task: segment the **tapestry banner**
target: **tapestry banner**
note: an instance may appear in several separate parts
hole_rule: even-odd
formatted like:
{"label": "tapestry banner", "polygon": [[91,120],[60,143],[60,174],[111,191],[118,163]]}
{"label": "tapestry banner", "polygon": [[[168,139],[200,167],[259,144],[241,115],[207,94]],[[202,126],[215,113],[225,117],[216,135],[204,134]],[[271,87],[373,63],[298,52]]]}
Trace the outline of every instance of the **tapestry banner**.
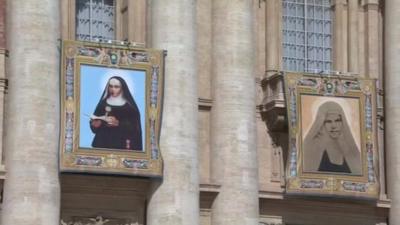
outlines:
{"label": "tapestry banner", "polygon": [[164,51],[151,49],[137,48],[126,45],[116,45],[110,44],[69,41],[63,41],[61,58],[61,108],[60,167],[61,172],[76,172],[116,174],[147,176],[154,176],[158,177],[162,175],[162,161],[159,146],[159,141],[163,92],[163,81]]}
{"label": "tapestry banner", "polygon": [[320,76],[303,74],[285,73],[285,87],[289,133],[289,137],[286,176],[286,190],[288,194],[302,194],[340,196],[349,196],[372,199],[377,199],[379,194],[377,134],[376,127],[376,80],[345,76]]}

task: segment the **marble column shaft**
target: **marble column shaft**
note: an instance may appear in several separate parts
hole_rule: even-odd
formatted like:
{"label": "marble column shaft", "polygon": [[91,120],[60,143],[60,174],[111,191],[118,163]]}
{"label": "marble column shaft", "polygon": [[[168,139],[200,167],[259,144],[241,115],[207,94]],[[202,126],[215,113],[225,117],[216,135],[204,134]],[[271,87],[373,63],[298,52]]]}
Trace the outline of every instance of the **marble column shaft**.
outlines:
{"label": "marble column shaft", "polygon": [[400,2],[396,0],[385,0],[385,16],[384,20],[385,32],[384,36],[385,36],[384,44],[385,50],[385,60],[384,64],[385,70],[385,114],[386,119],[385,124],[386,144],[385,142],[386,152],[386,163],[388,196],[391,200],[391,206],[389,220],[389,224],[400,224],[400,153],[399,149],[400,143],[400,71],[400,24],[398,21],[398,15],[400,15]]}
{"label": "marble column shaft", "polygon": [[7,66],[9,85],[6,107],[6,128],[5,143],[7,177],[5,183],[3,208],[1,225],[59,225],[60,193],[58,170],[59,111],[59,40],[60,35],[59,10],[59,1],[49,0],[9,0],[7,4],[7,47],[9,51],[9,57]]}
{"label": "marble column shaft", "polygon": [[196,12],[196,0],[152,0],[151,5],[152,48],[163,49],[168,51],[165,63],[165,79],[164,104],[160,146],[164,164],[164,179],[160,182],[153,182],[153,192],[148,204],[147,221],[148,225],[199,225],[199,181],[198,158],[198,102],[196,56],[196,28],[195,24]]}
{"label": "marble column shaft", "polygon": [[252,1],[234,0],[219,0],[213,2],[213,53],[212,57],[213,67],[213,78],[212,82],[213,98],[213,105],[211,113],[211,157],[212,181],[221,185],[220,191],[215,200],[212,207],[212,225],[258,225],[259,214],[258,195],[258,168],[256,148],[255,103],[255,91],[254,68],[255,56],[253,36],[253,18],[252,13],[253,5]]}

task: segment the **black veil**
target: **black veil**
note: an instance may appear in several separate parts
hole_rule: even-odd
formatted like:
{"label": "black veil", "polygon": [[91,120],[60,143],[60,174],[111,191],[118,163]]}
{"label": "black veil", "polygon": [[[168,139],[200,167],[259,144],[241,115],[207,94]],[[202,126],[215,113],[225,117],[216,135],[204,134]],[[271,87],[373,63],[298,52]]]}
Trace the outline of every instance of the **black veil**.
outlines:
{"label": "black veil", "polygon": [[129,90],[129,88],[124,79],[118,76],[113,76],[108,79],[107,84],[103,92],[101,99],[100,98],[98,105],[97,104],[96,109],[100,103],[105,100],[109,97],[110,97],[110,94],[108,93],[109,85],[111,79],[117,79],[121,84],[123,98],[127,101],[127,103],[132,106],[137,113],[139,113],[139,110],[137,105]]}
{"label": "black veil", "polygon": [[[114,106],[107,103],[107,100],[110,96],[109,90],[110,82],[113,78],[119,81],[121,85],[121,90],[122,98],[126,101],[122,107],[126,109],[125,111],[127,116],[124,116],[125,120],[120,126],[125,126],[125,129],[111,130],[113,129],[105,127],[98,128],[94,128],[92,125],[91,128],[95,135],[92,145],[93,147],[108,148],[126,149],[125,144],[121,144],[121,140],[116,143],[117,140],[126,139],[130,139],[133,144],[132,144],[130,149],[137,150],[143,150],[142,139],[142,133],[139,109],[131,93],[127,84],[123,78],[119,76],[111,76],[108,80],[104,90],[98,103],[95,109],[94,115],[99,117],[107,115],[106,108],[108,108],[104,106],[118,107],[119,106]],[[126,120],[129,120],[129,127],[127,124]]]}

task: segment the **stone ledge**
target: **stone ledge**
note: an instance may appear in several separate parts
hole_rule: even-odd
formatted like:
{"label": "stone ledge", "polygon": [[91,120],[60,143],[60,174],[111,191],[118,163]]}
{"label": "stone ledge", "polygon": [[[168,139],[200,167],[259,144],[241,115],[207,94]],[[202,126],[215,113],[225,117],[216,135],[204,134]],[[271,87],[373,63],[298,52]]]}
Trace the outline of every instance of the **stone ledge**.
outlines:
{"label": "stone ledge", "polygon": [[341,205],[350,204],[355,204],[361,206],[370,206],[374,208],[388,209],[391,208],[391,200],[387,198],[382,198],[375,201],[360,199],[348,198],[350,199],[342,198],[319,197],[314,196],[310,197],[305,195],[303,196],[297,195],[299,196],[288,196],[283,193],[263,191],[261,191],[259,195],[260,200],[282,200],[282,204],[287,201],[288,203],[294,200],[301,201],[313,202],[313,204],[323,204],[328,201],[328,202],[337,204]]}
{"label": "stone ledge", "polygon": [[284,198],[283,192],[279,192],[265,191],[260,191],[259,194],[259,198],[262,199],[279,199],[283,200]]}
{"label": "stone ledge", "polygon": [[6,178],[6,170],[4,165],[0,165],[0,180],[5,180]]}
{"label": "stone ledge", "polygon": [[221,185],[217,184],[206,184],[202,183],[204,184],[200,184],[200,208],[203,209],[210,209],[216,197],[220,191],[220,189]]}
{"label": "stone ledge", "polygon": [[207,110],[211,110],[213,101],[212,99],[204,98],[198,98],[198,105],[199,109]]}

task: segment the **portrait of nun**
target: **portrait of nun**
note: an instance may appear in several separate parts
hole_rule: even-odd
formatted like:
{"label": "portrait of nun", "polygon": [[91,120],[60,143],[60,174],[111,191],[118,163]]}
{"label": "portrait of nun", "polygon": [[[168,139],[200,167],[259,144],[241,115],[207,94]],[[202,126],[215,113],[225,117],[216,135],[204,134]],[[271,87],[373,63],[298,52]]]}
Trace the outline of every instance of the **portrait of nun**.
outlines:
{"label": "portrait of nun", "polygon": [[129,150],[142,150],[142,133],[140,119],[140,113],[137,105],[124,79],[118,76],[113,76],[108,81],[101,97],[90,120],[90,128],[94,134],[94,137],[92,143],[92,147],[99,148],[103,148]]}
{"label": "portrait of nun", "polygon": [[306,135],[303,141],[303,171],[308,172],[326,172],[339,173],[351,175],[361,175],[362,173],[361,153],[355,141],[342,108],[337,102],[329,101],[322,104],[318,109],[316,117],[309,131]]}

